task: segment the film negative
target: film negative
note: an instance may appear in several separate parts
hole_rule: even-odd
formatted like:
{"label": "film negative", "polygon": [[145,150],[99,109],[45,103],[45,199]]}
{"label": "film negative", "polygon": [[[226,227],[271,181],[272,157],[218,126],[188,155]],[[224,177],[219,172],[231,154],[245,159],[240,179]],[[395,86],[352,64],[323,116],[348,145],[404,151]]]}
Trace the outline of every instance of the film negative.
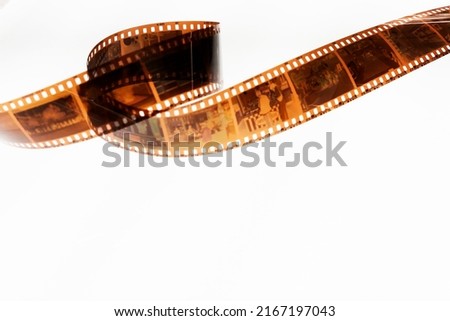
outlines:
{"label": "film negative", "polygon": [[299,56],[227,89],[222,90],[219,58],[219,37],[220,27],[218,23],[193,21],[151,24],[123,30],[100,41],[88,55],[87,71],[25,96],[0,104],[0,138],[12,145],[25,148],[43,148],[67,145],[99,136],[117,146],[142,153],[164,156],[187,156],[211,153],[244,145],[296,126],[328,112],[448,54],[450,50],[450,7],[442,7],[392,21],[351,35]]}

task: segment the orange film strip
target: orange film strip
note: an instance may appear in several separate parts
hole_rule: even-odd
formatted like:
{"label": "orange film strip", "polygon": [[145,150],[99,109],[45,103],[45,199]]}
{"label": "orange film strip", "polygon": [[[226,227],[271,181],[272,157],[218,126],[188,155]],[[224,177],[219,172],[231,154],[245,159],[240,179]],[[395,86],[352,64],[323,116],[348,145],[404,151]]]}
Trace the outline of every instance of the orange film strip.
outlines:
{"label": "orange film strip", "polygon": [[218,23],[197,21],[160,23],[131,28],[109,36],[97,44],[88,56],[87,71],[25,96],[0,104],[0,138],[14,146],[26,148],[41,148],[61,146],[100,136],[115,145],[138,152],[164,156],[186,156],[217,152],[260,140],[313,119],[413,71],[450,53],[450,7],[442,7],[392,21],[351,35],[290,60],[232,87],[221,90],[218,40],[220,29]]}

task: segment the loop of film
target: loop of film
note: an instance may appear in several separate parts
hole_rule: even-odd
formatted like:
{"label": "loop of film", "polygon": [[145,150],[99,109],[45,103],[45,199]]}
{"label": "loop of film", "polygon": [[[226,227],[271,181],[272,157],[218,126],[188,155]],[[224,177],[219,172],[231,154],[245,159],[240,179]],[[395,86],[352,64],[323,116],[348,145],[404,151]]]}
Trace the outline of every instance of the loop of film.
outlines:
{"label": "loop of film", "polygon": [[450,50],[450,7],[442,7],[399,19],[353,34],[288,61],[227,89],[221,89],[221,83],[218,41],[220,27],[218,23],[197,21],[158,23],[127,29],[112,35],[99,42],[88,55],[87,71],[25,96],[0,104],[0,138],[12,145],[25,148],[43,148],[67,145],[99,136],[115,145],[138,152],[161,156],[190,156],[216,152],[237,147],[260,140],[318,117],[448,54]]}

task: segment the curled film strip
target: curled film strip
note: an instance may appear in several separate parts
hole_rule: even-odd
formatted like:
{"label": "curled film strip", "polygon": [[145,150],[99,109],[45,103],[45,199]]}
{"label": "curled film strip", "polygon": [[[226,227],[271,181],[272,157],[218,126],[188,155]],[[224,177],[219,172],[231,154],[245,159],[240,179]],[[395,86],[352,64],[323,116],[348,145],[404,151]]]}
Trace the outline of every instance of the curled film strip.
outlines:
{"label": "curled film strip", "polygon": [[295,58],[225,90],[221,90],[218,42],[219,24],[214,22],[176,22],[153,24],[128,29],[107,37],[96,45],[88,56],[87,71],[41,90],[11,101],[0,104],[0,136],[7,142],[17,147],[38,148],[61,146],[100,136],[113,144],[138,152],[164,156],[183,156],[198,155],[236,147],[259,140],[310,120],[361,96],[449,53],[450,49],[450,7],[442,7],[392,21],[351,35]]}

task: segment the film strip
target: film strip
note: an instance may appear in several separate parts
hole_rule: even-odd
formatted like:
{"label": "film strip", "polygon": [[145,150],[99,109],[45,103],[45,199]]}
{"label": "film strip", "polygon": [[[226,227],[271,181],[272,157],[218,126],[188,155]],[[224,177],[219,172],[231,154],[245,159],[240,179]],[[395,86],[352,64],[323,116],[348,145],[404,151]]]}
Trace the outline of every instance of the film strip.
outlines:
{"label": "film strip", "polygon": [[0,138],[15,146],[26,148],[41,148],[61,146],[100,136],[115,145],[138,152],[162,156],[189,156],[215,152],[241,146],[291,128],[324,114],[448,54],[450,50],[450,7],[442,7],[392,21],[351,35],[290,60],[232,87],[222,90],[219,63],[219,24],[214,22],[172,22],[147,25],[128,29],[110,36],[98,43],[90,53],[87,60],[87,71],[20,98],[0,104]]}

